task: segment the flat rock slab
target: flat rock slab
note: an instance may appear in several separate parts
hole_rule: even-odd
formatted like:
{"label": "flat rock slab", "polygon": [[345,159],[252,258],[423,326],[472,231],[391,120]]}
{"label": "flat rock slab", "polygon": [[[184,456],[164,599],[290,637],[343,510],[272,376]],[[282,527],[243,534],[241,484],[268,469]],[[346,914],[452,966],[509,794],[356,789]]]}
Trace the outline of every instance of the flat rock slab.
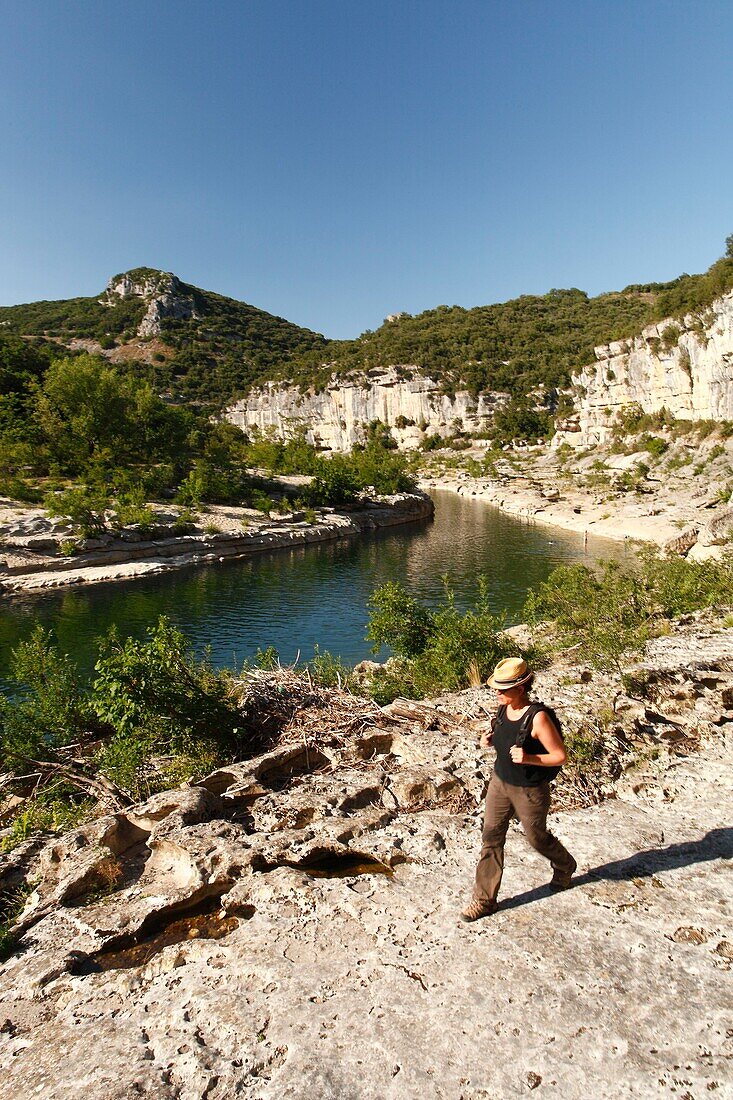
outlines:
{"label": "flat rock slab", "polygon": [[469,896],[480,818],[435,810],[397,817],[392,838],[408,858],[392,873],[323,878],[284,866],[251,877],[248,918],[221,939],[194,938],[165,947],[140,966],[76,976],[64,971],[34,990],[22,977],[44,945],[42,940],[0,970],[0,1098],[115,1100],[136,1097],[202,1099],[311,1097],[362,1100],[425,1097],[471,1100],[536,1095],[563,1099],[732,1096],[733,928],[730,863],[733,851],[733,749],[722,738],[699,756],[680,758],[653,795],[556,815],[553,826],[581,865],[574,889],[555,896],[546,889],[548,870],[514,827],[509,835],[502,907],[496,915],[466,927],[457,916]]}

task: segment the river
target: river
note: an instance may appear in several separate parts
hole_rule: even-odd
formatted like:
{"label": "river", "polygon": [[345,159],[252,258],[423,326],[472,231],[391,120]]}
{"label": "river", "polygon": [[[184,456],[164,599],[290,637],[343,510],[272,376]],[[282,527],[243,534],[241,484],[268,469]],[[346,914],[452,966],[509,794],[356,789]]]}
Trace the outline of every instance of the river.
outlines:
{"label": "river", "polygon": [[39,623],[53,630],[60,647],[72,656],[86,673],[93,667],[96,640],[114,622],[122,635],[144,636],[146,629],[164,613],[188,635],[198,652],[209,646],[215,665],[237,667],[259,649],[273,644],[284,662],[311,658],[316,645],[352,663],[371,655],[365,636],[368,597],[376,586],[392,579],[405,584],[414,595],[431,602],[440,599],[446,574],[461,608],[475,599],[479,574],[487,577],[492,611],[506,611],[509,623],[518,621],[528,588],[542,581],[557,564],[624,555],[624,546],[609,540],[589,537],[586,548],[582,535],[518,520],[485,503],[444,491],[435,491],[436,519],[384,530],[366,537],[269,552],[208,567],[187,569],[145,579],[107,583],[0,601],[0,688],[7,688],[10,650]]}

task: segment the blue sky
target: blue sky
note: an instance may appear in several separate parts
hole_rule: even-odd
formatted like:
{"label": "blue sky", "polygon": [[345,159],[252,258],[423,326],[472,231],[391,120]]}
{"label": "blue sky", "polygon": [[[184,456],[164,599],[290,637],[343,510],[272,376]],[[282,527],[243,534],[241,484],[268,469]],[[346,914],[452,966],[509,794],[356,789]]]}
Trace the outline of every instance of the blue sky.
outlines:
{"label": "blue sky", "polygon": [[733,231],[733,7],[728,0],[506,0],[390,0],[223,0],[219,2],[112,0],[0,0],[0,205],[0,304],[94,294],[113,273],[141,264],[174,271],[187,281],[249,302],[331,336],[353,337],[399,309],[414,313],[441,304],[477,305],[569,285],[593,292],[704,269],[724,251],[724,238]]}

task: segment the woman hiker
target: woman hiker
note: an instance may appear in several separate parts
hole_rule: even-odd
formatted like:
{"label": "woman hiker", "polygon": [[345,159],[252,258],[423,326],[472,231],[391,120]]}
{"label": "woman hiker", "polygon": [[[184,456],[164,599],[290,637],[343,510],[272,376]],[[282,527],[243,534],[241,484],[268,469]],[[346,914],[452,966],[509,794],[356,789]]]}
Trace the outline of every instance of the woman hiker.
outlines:
{"label": "woman hiker", "polygon": [[477,866],[473,898],[460,915],[464,922],[473,922],[497,910],[497,899],[503,871],[505,838],[512,814],[517,814],[530,845],[551,862],[554,874],[549,886],[555,890],[567,890],[578,864],[556,837],[548,831],[546,821],[550,803],[550,781],[566,760],[566,752],[560,732],[541,703],[530,703],[528,694],[534,677],[523,658],[508,658],[500,662],[487,682],[497,693],[499,708],[491,733],[481,734],[481,746],[485,748],[492,743],[496,751],[496,759],[486,798],[481,852]]}

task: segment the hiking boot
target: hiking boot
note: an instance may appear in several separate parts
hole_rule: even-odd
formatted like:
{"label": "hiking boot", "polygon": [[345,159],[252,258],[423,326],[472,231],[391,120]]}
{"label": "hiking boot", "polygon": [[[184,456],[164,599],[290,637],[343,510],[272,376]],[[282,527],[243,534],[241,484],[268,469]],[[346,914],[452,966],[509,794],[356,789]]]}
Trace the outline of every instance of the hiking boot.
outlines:
{"label": "hiking boot", "polygon": [[470,923],[492,914],[496,911],[498,905],[494,902],[484,902],[474,899],[465,908],[461,914],[461,920],[465,923]]}
{"label": "hiking boot", "polygon": [[577,869],[577,862],[573,860],[572,868],[567,872],[561,872],[555,871],[552,879],[549,885],[551,890],[557,892],[566,890],[570,888],[572,884],[572,877]]}

